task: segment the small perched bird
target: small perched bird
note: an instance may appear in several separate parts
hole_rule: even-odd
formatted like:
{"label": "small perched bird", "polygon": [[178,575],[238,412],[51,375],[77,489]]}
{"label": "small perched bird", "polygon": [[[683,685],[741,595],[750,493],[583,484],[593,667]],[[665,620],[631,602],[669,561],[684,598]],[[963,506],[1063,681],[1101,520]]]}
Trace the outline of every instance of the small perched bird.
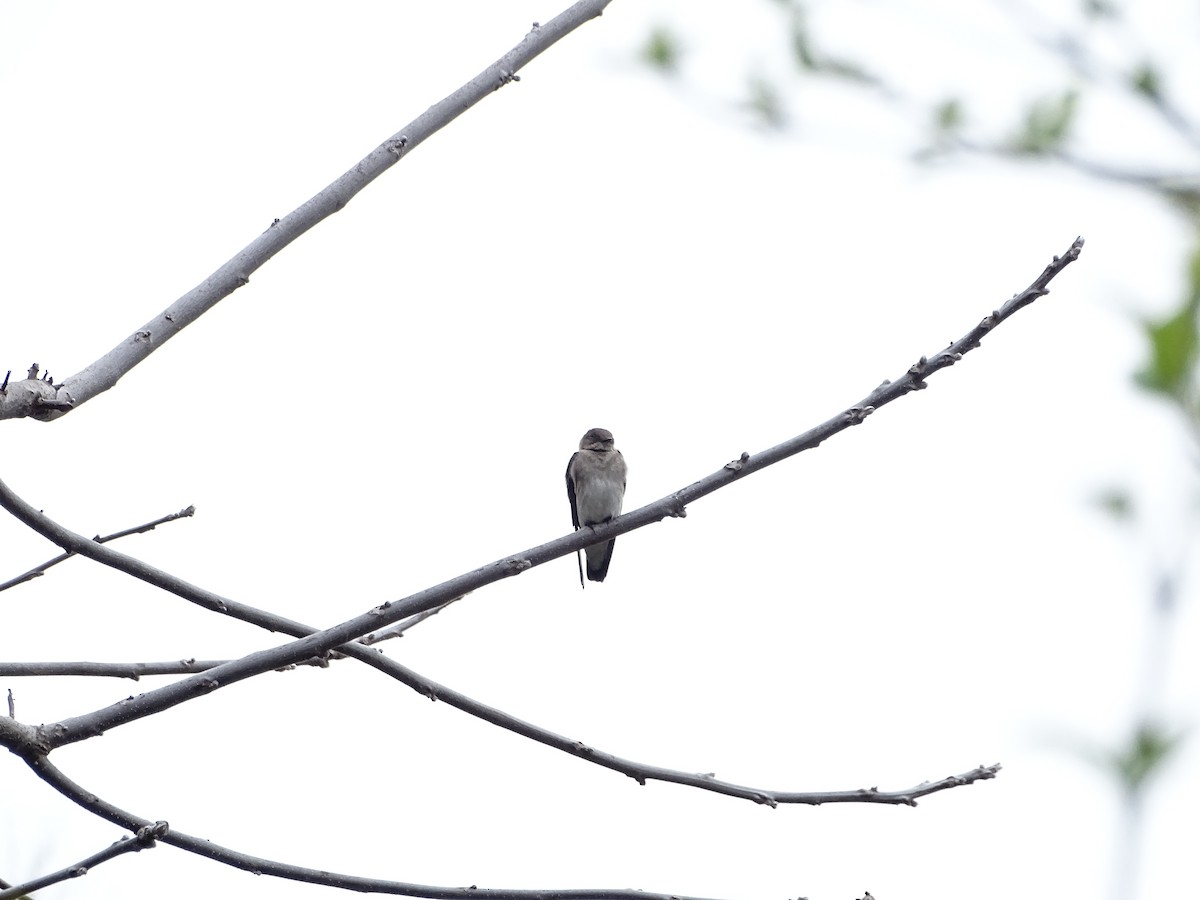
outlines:
{"label": "small perched bird", "polygon": [[[576,529],[606,522],[620,515],[626,483],[627,470],[622,454],[614,448],[613,434],[605,429],[593,428],[584,435],[580,442],[578,451],[572,456],[566,471],[566,482],[573,524]],[[587,579],[601,583],[605,578],[611,560],[615,539],[603,543],[587,547]],[[581,588],[584,584],[582,562],[580,568]]]}

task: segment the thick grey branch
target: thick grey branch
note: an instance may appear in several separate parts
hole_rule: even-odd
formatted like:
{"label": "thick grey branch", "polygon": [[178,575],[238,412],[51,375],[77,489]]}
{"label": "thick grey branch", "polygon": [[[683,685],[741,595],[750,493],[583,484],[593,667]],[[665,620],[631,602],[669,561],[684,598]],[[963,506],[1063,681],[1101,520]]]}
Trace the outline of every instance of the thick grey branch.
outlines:
{"label": "thick grey branch", "polygon": [[15,382],[0,392],[0,419],[27,416],[48,422],[114,386],[120,378],[225,297],[248,282],[250,276],[276,254],[321,221],[344,208],[353,197],[422,142],[501,87],[519,78],[514,74],[563,37],[602,13],[612,0],[581,0],[544,25],[535,25],[519,44],[481,73],[428,110],[383,143],[342,176],[285,217],[278,220],[208,278],[133,333],[112,350],[56,387],[37,380]]}

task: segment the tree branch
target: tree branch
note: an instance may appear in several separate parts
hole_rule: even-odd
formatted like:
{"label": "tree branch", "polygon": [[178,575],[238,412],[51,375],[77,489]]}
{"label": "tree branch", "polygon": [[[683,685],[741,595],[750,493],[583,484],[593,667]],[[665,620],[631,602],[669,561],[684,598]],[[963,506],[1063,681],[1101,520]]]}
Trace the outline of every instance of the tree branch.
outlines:
{"label": "tree branch", "polygon": [[[26,524],[55,542],[206,607],[289,634],[306,633],[300,640],[256,653],[86,715],[47,726],[43,733],[48,749],[81,740],[128,721],[150,715],[232,683],[328,652],[332,648],[382,669],[435,699],[442,699],[485,720],[641,780],[648,778],[673,781],[763,802],[776,794],[677,772],[646,767],[603,754],[485,706],[437,685],[353,641],[363,634],[440,605],[467,592],[578,550],[592,543],[629,532],[669,516],[685,516],[686,504],[760,469],[822,443],[827,438],[861,422],[875,409],[909,392],[924,388],[927,376],[958,361],[1001,322],[1048,291],[1048,283],[1081,253],[1083,239],[1077,239],[1063,257],[1057,257],[1027,289],[1017,294],[946,349],[928,359],[923,357],[896,382],[885,382],[860,403],[807,432],[757,455],[744,454],[705,479],[604,525],[581,530],[512,557],[502,559],[394,603],[388,603],[327,630],[315,633],[298,623],[235,603],[61,528],[24,502],[0,480],[0,505]],[[780,793],[780,797],[816,796]],[[838,802],[793,800],[779,802]]]}
{"label": "tree branch", "polygon": [[303,882],[356,891],[431,898],[435,900],[699,900],[678,895],[616,889],[530,890],[502,889],[481,889],[474,887],[445,887],[374,879],[293,865],[251,856],[169,828],[162,822],[154,823],[112,805],[72,781],[46,758],[36,756],[26,760],[41,778],[69,799],[99,816],[133,832],[146,828],[158,828],[162,833],[156,835],[162,842],[230,866],[259,875],[268,875]]}
{"label": "tree branch", "polygon": [[340,646],[378,628],[441,605],[455,597],[608,538],[615,537],[670,516],[686,516],[686,504],[747,475],[819,444],[829,437],[863,421],[875,409],[925,385],[927,376],[958,361],[1001,322],[1048,291],[1048,283],[1082,252],[1083,240],[1078,238],[1063,257],[1057,257],[1029,287],[1013,297],[949,347],[930,358],[922,357],[897,382],[885,382],[857,405],[789,441],[753,456],[746,454],[699,482],[603,525],[580,530],[517,555],[502,559],[393,603],[389,603],[316,634],[299,623],[233,603],[125,555],[81,538],[51,521],[18,497],[0,480],[0,504],[27,525],[67,549],[75,551],[210,608],[288,634],[306,633],[300,640],[256,653],[78,719],[66,720],[56,726],[55,747],[170,707],[222,686],[337,649],[356,657],[363,649]]}
{"label": "tree branch", "polygon": [[30,417],[44,421],[53,420],[107,390],[143,360],[228,295],[248,282],[250,275],[288,245],[324,219],[341,210],[359,192],[433,134],[504,85],[520,79],[515,73],[559,40],[603,12],[612,0],[580,0],[545,25],[535,25],[519,44],[462,87],[434,105],[370,153],[346,173],[282,219],[278,219],[233,258],[95,362],[57,386],[34,378],[10,384],[0,392],[0,418]]}
{"label": "tree branch", "polygon": [[[183,675],[206,671],[228,662],[230,660],[206,660],[185,659],[174,661],[135,663],[107,663],[80,661],[48,662],[0,662],[0,677],[42,677],[65,676],[111,677],[127,678],[137,681],[144,676]],[[303,661],[297,665],[310,665],[324,667],[328,665],[328,659],[321,658]]]}
{"label": "tree branch", "polygon": [[[190,506],[176,513],[167,515],[148,523],[104,536],[97,536],[91,539],[97,543],[105,543],[130,535],[143,533],[154,530],[158,526],[185,517],[194,516],[195,506]],[[0,584],[0,592],[45,574],[46,570],[76,555],[74,551],[68,551],[14,578]]]}
{"label": "tree branch", "polygon": [[413,616],[378,632],[369,633],[359,638],[362,644],[370,646],[390,639],[402,637],[405,632],[418,624],[439,613],[452,604],[464,598],[460,596],[451,599],[440,605]]}
{"label": "tree branch", "polygon": [[0,891],[0,900],[14,900],[41,888],[85,875],[97,865],[130,852],[135,852],[155,846],[156,840],[164,836],[168,828],[164,821],[135,828],[136,836],[123,838],[101,851],[73,865],[58,871]]}

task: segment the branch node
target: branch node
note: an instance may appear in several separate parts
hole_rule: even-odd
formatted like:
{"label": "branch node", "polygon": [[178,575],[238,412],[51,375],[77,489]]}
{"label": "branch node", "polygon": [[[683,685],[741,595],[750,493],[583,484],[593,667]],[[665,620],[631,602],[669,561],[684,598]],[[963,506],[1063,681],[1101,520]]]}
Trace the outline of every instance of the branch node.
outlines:
{"label": "branch node", "polygon": [[170,830],[169,825],[166,821],[160,820],[153,825],[144,826],[137,831],[136,836],[137,843],[143,848],[148,847],[153,847],[158,839],[165,837]]}
{"label": "branch node", "polygon": [[686,518],[687,514],[685,502],[680,497],[678,493],[671,496],[665,516],[679,518]]}
{"label": "branch node", "polygon": [[510,557],[503,562],[506,577],[517,575],[532,567],[532,563],[529,558],[521,557]]}
{"label": "branch node", "polygon": [[152,337],[151,332],[143,330],[140,330],[134,333],[134,343],[144,342],[143,341],[147,342],[151,341]]}
{"label": "branch node", "polygon": [[741,470],[748,461],[750,457],[748,452],[743,451],[738,459],[728,462],[724,467],[725,469],[736,472]]}
{"label": "branch node", "polygon": [[855,406],[846,411],[846,418],[854,425],[861,424],[867,416],[871,415],[875,411],[875,407],[871,406],[859,407]]}

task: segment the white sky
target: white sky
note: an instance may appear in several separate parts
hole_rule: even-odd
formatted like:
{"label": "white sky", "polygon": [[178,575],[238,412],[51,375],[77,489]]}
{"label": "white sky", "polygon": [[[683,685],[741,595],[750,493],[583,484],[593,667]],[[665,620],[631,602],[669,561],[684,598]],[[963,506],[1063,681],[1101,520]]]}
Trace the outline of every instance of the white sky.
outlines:
{"label": "white sky", "polygon": [[[999,779],[927,798],[917,807],[765,808],[680,787],[635,782],[497,730],[352,664],[261,677],[53,755],[69,776],[120,807],[252,854],[359,875],[479,887],[634,887],[715,897],[761,898],[1107,896],[1116,830],[1116,792],[1064,746],[1121,739],[1132,717],[1154,566],[1186,555],[1187,448],[1171,416],[1128,387],[1140,352],[1131,316],[1175,304],[1189,235],[1158,203],[1055,168],[970,160],[931,170],[909,164],[913,135],[897,115],[847,89],[792,82],[793,130],[766,136],[729,105],[747,71],[784,71],[769,55],[770,4],[614,2],[607,14],[550,50],[507,87],[437,135],[110,391],[53,425],[6,421],[3,479],[50,516],[82,533],[111,532],[196,503],[197,517],[121,543],[120,549],[233,598],[322,627],[564,533],[570,522],[561,473],[582,432],[609,427],[630,464],[629,510],[820,422],[965,332],[1084,234],[1084,256],[962,363],[824,446],[695,503],[688,515],[619,539],[608,581],[580,593],[570,558],[481,591],[386,648],[407,665],[493,706],[618,755],[776,790],[897,789],[1000,761]],[[11,3],[0,6],[0,165],[7,174],[2,229],[0,368],[73,374],[205,277],[247,242],[560,10],[561,1],[440,3]],[[280,641],[80,560],[0,598],[0,659],[133,661],[231,657]],[[1002,27],[989,4],[847,3],[818,18],[838,47],[904,79],[917,97],[959,90],[985,99],[972,113],[995,130],[1059,73]],[[72,863],[122,836],[52,793],[13,756],[0,762],[0,876],[13,882]],[[334,891],[247,875],[163,846],[41,893],[46,897],[329,897]],[[1193,879],[1189,866],[1200,759],[1193,739],[1150,799],[1141,896],[1160,896]],[[24,722],[56,721],[164,682],[7,679]],[[1174,724],[1193,725],[1200,692],[1193,583],[1173,643],[1166,708]],[[691,54],[684,84],[669,85],[637,65],[632,53],[654,22],[679,27]],[[1165,143],[1102,103],[1085,125],[1115,155]],[[1130,533],[1101,520],[1088,498],[1110,484],[1132,485],[1145,502],[1143,526]],[[54,549],[12,522],[0,522],[0,581],[46,558]],[[1196,34],[1195,12],[1161,2],[1143,24],[1146,43]]]}

